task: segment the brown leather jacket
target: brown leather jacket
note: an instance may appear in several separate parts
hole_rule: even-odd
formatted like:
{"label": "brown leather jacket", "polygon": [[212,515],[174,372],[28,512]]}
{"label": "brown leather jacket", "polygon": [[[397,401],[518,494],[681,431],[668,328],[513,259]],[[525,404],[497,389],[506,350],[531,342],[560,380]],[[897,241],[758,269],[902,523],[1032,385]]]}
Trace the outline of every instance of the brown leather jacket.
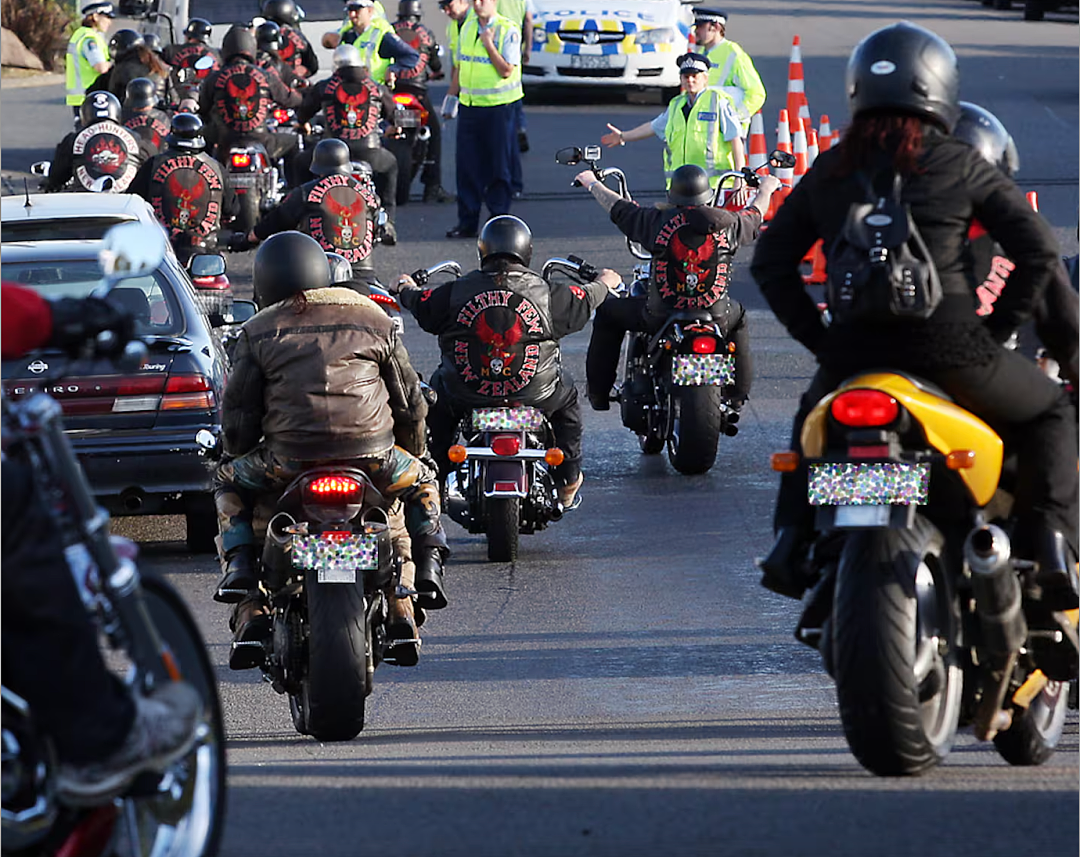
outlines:
{"label": "brown leather jacket", "polygon": [[224,395],[223,428],[226,453],[234,457],[250,451],[261,441],[280,456],[301,460],[320,461],[380,457],[396,443],[418,456],[424,452],[426,406],[417,376],[389,317],[374,302],[349,288],[331,287],[303,292],[299,305],[292,297],[263,309],[243,325]]}

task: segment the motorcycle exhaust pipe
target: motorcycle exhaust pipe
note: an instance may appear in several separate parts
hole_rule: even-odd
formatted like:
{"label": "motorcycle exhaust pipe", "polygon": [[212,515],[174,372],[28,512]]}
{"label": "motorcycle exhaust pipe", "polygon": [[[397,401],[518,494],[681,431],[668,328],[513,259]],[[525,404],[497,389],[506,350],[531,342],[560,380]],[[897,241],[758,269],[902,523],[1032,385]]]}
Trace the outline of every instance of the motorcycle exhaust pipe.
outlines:
{"label": "motorcycle exhaust pipe", "polygon": [[430,139],[431,135],[431,129],[427,126],[420,126],[417,130],[417,136],[418,140],[422,141],[426,141]]}
{"label": "motorcycle exhaust pipe", "polygon": [[1027,638],[1027,628],[1021,605],[1021,586],[1011,563],[1011,544],[1005,532],[994,524],[974,529],[965,540],[964,555],[970,570],[977,610],[984,637],[985,647],[992,656],[1003,659],[1018,651]]}
{"label": "motorcycle exhaust pipe", "polygon": [[295,518],[286,512],[279,512],[270,519],[267,525],[262,557],[262,576],[271,592],[276,591],[284,586],[291,571],[291,563],[287,550],[292,536],[285,529],[296,524]]}

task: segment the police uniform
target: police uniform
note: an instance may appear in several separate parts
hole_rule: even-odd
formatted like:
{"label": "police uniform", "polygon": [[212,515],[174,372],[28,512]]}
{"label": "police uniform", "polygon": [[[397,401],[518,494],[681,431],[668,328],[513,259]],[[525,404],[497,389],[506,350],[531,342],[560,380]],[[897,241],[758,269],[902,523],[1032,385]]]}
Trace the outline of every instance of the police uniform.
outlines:
{"label": "police uniform", "polygon": [[[110,61],[108,45],[104,35],[100,30],[84,24],[74,31],[68,43],[65,61],[66,103],[74,109],[76,117],[85,98],[86,89],[100,76],[93,66]],[[103,14],[110,18],[115,17],[111,3],[92,3],[83,7],[82,12],[85,17],[95,14]]]}
{"label": "police uniform", "polygon": [[[761,109],[766,99],[766,91],[751,58],[739,44],[726,38],[704,52],[712,65],[709,75],[709,86],[720,88],[732,99],[744,134],[748,131],[751,117]],[[725,27],[728,19],[727,13],[717,9],[699,7],[694,9],[695,23],[715,23]]]}
{"label": "police uniform", "polygon": [[370,71],[372,77],[378,84],[385,84],[390,72],[398,73],[416,67],[420,60],[419,53],[399,38],[384,14],[378,14],[380,4],[372,0],[352,0],[352,3],[363,7],[376,6],[376,14],[361,34],[353,27],[351,21],[346,21],[338,31],[341,44],[351,44],[359,50],[363,63]]}

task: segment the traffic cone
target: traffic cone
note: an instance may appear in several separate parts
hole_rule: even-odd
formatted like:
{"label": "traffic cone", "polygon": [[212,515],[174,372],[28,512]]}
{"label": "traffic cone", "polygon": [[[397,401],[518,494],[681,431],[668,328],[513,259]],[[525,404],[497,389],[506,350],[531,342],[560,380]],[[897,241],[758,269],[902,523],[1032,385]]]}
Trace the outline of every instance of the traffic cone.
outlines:
{"label": "traffic cone", "polygon": [[1038,212],[1039,210],[1037,192],[1032,191],[1026,193],[1026,198],[1033,210],[1033,211]]}
{"label": "traffic cone", "polygon": [[813,165],[819,153],[819,144],[817,132],[811,127],[807,132],[807,162],[808,168]]}
{"label": "traffic cone", "polygon": [[826,258],[823,249],[823,240],[819,239],[813,246],[804,261],[808,262],[812,265],[812,269],[810,273],[803,276],[804,283],[814,285],[820,285],[827,282]]}
{"label": "traffic cone", "polygon": [[[777,149],[789,153],[793,153],[789,124],[789,115],[787,109],[781,109],[776,133],[777,141]],[[786,187],[791,187],[793,183],[793,170],[789,168],[777,168],[775,174]]]}
{"label": "traffic cone", "polygon": [[807,172],[808,166],[807,137],[803,129],[802,119],[796,118],[792,122],[793,153],[797,161],[793,171],[792,186],[796,185]]}
{"label": "traffic cone", "polygon": [[750,169],[756,171],[768,164],[768,147],[763,125],[763,114],[759,111],[752,116],[750,125],[749,148],[747,163]]}
{"label": "traffic cone", "polygon": [[801,56],[800,36],[796,35],[793,40],[789,64],[787,100],[787,108],[789,117],[794,126],[794,119],[799,118],[809,119],[809,110],[805,90],[804,74]]}
{"label": "traffic cone", "polygon": [[821,114],[818,136],[819,142],[819,150],[822,152],[831,148],[833,141],[831,128],[828,114]]}

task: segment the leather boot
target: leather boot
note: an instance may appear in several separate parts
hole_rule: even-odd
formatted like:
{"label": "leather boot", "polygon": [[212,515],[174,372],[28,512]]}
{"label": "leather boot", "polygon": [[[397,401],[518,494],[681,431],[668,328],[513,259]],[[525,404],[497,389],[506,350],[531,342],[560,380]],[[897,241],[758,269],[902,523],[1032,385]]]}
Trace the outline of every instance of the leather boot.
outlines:
{"label": "leather boot", "polygon": [[443,571],[443,561],[449,550],[439,546],[424,545],[414,549],[416,554],[415,559],[416,568],[415,579],[415,587],[418,593],[416,605],[426,610],[437,610],[446,607],[448,603],[444,590]]}
{"label": "leather boot", "polygon": [[215,590],[213,598],[220,603],[239,603],[252,591],[258,589],[259,581],[256,570],[254,548],[248,544],[230,550],[226,554],[224,572]]}
{"label": "leather boot", "polygon": [[229,658],[229,668],[237,671],[259,667],[264,663],[266,651],[265,644],[270,640],[272,633],[272,622],[269,605],[263,593],[257,589],[237,604],[229,623],[230,630],[234,632]]}
{"label": "leather boot", "polygon": [[387,621],[388,644],[384,659],[388,663],[400,666],[414,666],[418,663],[420,642],[414,615],[412,597],[401,589],[402,594],[388,596],[389,615]]}
{"label": "leather boot", "polygon": [[772,592],[800,600],[807,587],[800,569],[806,544],[808,540],[805,532],[799,527],[782,527],[778,530],[774,546],[765,558],[757,560],[757,565],[762,571],[761,585]]}
{"label": "leather boot", "polygon": [[1038,565],[1035,581],[1041,590],[1041,601],[1044,606],[1052,611],[1075,610],[1080,604],[1077,591],[1077,573],[1076,564],[1070,561],[1070,551],[1061,532],[1047,528],[1040,528],[1034,537],[1034,550]]}

